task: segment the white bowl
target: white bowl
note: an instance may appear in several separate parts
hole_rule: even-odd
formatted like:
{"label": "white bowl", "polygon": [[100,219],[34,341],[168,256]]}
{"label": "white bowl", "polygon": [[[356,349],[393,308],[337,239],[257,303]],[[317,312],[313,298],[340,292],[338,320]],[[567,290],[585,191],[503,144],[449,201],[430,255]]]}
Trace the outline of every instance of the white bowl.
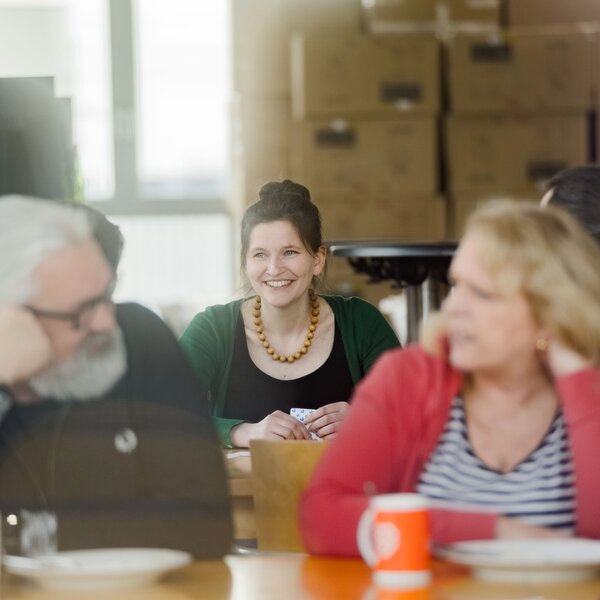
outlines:
{"label": "white bowl", "polygon": [[576,538],[564,539],[489,540],[461,542],[437,548],[435,554],[456,563],[471,566],[474,577],[487,581],[532,583],[577,581],[596,578],[600,573],[600,540]]}
{"label": "white bowl", "polygon": [[141,548],[117,548],[115,549],[95,549],[60,552],[54,555],[35,557],[5,556],[3,562],[7,571],[15,575],[32,579],[45,588],[62,591],[84,592],[89,591],[105,591],[131,589],[146,585],[154,581],[167,572],[180,568],[192,562],[192,556],[188,553],[176,550]]}

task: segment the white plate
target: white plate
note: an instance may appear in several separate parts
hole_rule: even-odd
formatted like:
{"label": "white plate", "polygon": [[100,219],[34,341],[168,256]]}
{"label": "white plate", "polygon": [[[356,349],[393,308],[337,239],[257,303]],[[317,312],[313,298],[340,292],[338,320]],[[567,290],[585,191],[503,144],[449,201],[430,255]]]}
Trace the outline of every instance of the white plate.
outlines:
{"label": "white plate", "polygon": [[574,581],[594,578],[600,576],[600,541],[577,538],[560,540],[491,540],[462,542],[440,547],[435,550],[436,555],[454,562],[472,567],[474,576],[483,580],[501,582],[547,582]]}
{"label": "white plate", "polygon": [[63,591],[83,592],[88,591],[104,591],[122,589],[130,589],[148,584],[167,572],[188,565],[192,560],[191,555],[182,551],[163,549],[133,548],[117,549],[96,549],[60,552],[54,555],[34,558],[14,556],[4,556],[3,562],[7,571],[15,575],[30,578],[47,588]]}

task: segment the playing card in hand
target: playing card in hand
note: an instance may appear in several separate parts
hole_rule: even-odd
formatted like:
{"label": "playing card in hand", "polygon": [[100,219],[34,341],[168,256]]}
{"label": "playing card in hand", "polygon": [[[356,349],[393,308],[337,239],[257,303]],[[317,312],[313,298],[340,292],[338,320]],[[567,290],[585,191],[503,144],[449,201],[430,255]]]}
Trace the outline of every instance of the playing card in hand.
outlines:
{"label": "playing card in hand", "polygon": [[[297,408],[290,408],[290,415],[294,417],[303,423],[306,417],[307,417],[315,411],[315,409]],[[320,441],[321,437],[320,439],[314,432],[311,432],[311,439]]]}

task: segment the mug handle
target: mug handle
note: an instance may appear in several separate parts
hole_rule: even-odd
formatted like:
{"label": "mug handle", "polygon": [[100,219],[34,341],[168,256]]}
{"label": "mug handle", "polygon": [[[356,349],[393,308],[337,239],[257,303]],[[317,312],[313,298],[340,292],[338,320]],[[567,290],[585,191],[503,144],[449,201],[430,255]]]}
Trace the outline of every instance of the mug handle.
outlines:
{"label": "mug handle", "polygon": [[372,527],[374,519],[374,511],[369,507],[367,507],[361,516],[358,523],[357,530],[357,543],[359,551],[362,557],[367,564],[372,567],[377,563],[377,557],[375,549],[372,542]]}

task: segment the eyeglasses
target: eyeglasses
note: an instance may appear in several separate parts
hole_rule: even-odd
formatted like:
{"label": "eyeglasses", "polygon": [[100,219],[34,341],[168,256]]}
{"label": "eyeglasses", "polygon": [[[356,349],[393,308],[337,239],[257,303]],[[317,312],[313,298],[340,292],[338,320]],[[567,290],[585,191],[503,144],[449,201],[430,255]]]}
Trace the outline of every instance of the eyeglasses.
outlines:
{"label": "eyeglasses", "polygon": [[33,315],[39,318],[55,319],[70,322],[72,328],[76,330],[88,328],[99,306],[104,305],[113,305],[112,297],[115,285],[113,282],[105,293],[82,303],[76,310],[67,312],[45,310],[36,308],[29,305],[24,305]]}

